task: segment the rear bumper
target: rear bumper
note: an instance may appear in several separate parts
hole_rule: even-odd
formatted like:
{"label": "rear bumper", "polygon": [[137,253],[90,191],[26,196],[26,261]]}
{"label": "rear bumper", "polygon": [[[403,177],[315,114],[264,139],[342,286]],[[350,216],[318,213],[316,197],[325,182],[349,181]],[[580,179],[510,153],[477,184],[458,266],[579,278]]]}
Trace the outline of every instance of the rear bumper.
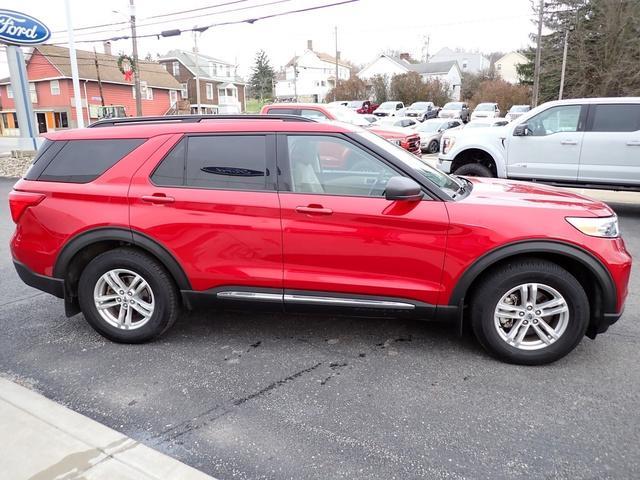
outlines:
{"label": "rear bumper", "polygon": [[60,298],[65,298],[64,284],[64,280],[62,279],[44,276],[36,273],[20,262],[14,260],[14,266],[19,276],[24,283],[30,286]]}

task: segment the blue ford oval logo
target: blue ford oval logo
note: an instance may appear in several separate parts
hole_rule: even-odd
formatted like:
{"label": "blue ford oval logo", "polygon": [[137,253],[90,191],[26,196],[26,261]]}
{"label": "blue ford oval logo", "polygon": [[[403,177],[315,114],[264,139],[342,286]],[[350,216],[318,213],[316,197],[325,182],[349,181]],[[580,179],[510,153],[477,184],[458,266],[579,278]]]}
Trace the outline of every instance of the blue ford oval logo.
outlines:
{"label": "blue ford oval logo", "polygon": [[43,43],[50,38],[51,33],[47,26],[35,18],[25,14],[10,10],[0,9],[0,42],[4,42],[17,45],[33,45]]}

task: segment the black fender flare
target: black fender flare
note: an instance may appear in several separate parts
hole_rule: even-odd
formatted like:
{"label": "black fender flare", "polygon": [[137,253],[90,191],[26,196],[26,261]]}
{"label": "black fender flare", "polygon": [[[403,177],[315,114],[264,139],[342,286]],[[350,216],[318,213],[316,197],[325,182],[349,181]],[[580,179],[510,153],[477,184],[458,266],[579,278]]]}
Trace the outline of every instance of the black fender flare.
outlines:
{"label": "black fender flare", "polygon": [[513,243],[492,250],[482,256],[464,271],[453,290],[449,300],[449,305],[456,306],[462,303],[467,292],[474,280],[488,268],[500,261],[512,256],[543,254],[556,254],[578,262],[585,267],[592,273],[602,291],[603,299],[603,313],[615,313],[617,304],[617,290],[610,273],[600,260],[590,253],[577,245],[553,240],[532,240]]}
{"label": "black fender flare", "polygon": [[62,249],[56,260],[52,277],[64,279],[69,263],[78,252],[89,245],[103,241],[120,241],[132,244],[146,251],[157,258],[165,267],[173,277],[180,290],[191,290],[191,285],[181,265],[168,249],[155,240],[140,232],[126,228],[110,227],[102,227],[83,232],[68,240]]}

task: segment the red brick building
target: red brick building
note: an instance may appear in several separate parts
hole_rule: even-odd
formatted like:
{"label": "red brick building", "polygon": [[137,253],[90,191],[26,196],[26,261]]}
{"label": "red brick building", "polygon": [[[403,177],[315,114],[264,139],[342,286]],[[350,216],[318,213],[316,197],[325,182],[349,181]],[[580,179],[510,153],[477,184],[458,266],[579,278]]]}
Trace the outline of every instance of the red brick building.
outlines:
{"label": "red brick building", "polygon": [[[37,126],[40,133],[76,126],[76,110],[71,75],[71,68],[68,48],[49,45],[41,45],[34,48],[27,60],[27,73],[33,107],[36,117]],[[77,57],[80,81],[80,94],[82,101],[82,113],[86,124],[98,120],[101,113],[101,106],[123,106],[127,116],[136,116],[135,95],[133,80],[127,82],[117,66],[117,57],[113,55],[77,50]],[[139,61],[139,70],[141,82],[143,115],[164,115],[171,112],[175,107],[179,97],[180,83],[160,64],[153,62]],[[0,81],[0,123],[3,135],[18,135],[13,97],[10,81],[6,78]],[[97,79],[99,73],[102,93]]]}

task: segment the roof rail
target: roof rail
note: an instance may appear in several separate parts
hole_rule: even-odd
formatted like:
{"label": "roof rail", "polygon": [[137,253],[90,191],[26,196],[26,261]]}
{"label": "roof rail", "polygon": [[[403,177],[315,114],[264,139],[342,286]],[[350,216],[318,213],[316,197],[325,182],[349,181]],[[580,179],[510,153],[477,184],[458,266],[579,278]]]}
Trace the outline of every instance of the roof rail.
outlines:
{"label": "roof rail", "polygon": [[198,123],[204,120],[266,120],[264,119],[300,122],[315,122],[315,120],[297,115],[277,114],[238,114],[234,115],[222,114],[203,114],[197,115],[177,115],[138,117],[130,117],[106,119],[99,120],[88,125],[88,128],[119,126],[125,125],[167,123]]}

